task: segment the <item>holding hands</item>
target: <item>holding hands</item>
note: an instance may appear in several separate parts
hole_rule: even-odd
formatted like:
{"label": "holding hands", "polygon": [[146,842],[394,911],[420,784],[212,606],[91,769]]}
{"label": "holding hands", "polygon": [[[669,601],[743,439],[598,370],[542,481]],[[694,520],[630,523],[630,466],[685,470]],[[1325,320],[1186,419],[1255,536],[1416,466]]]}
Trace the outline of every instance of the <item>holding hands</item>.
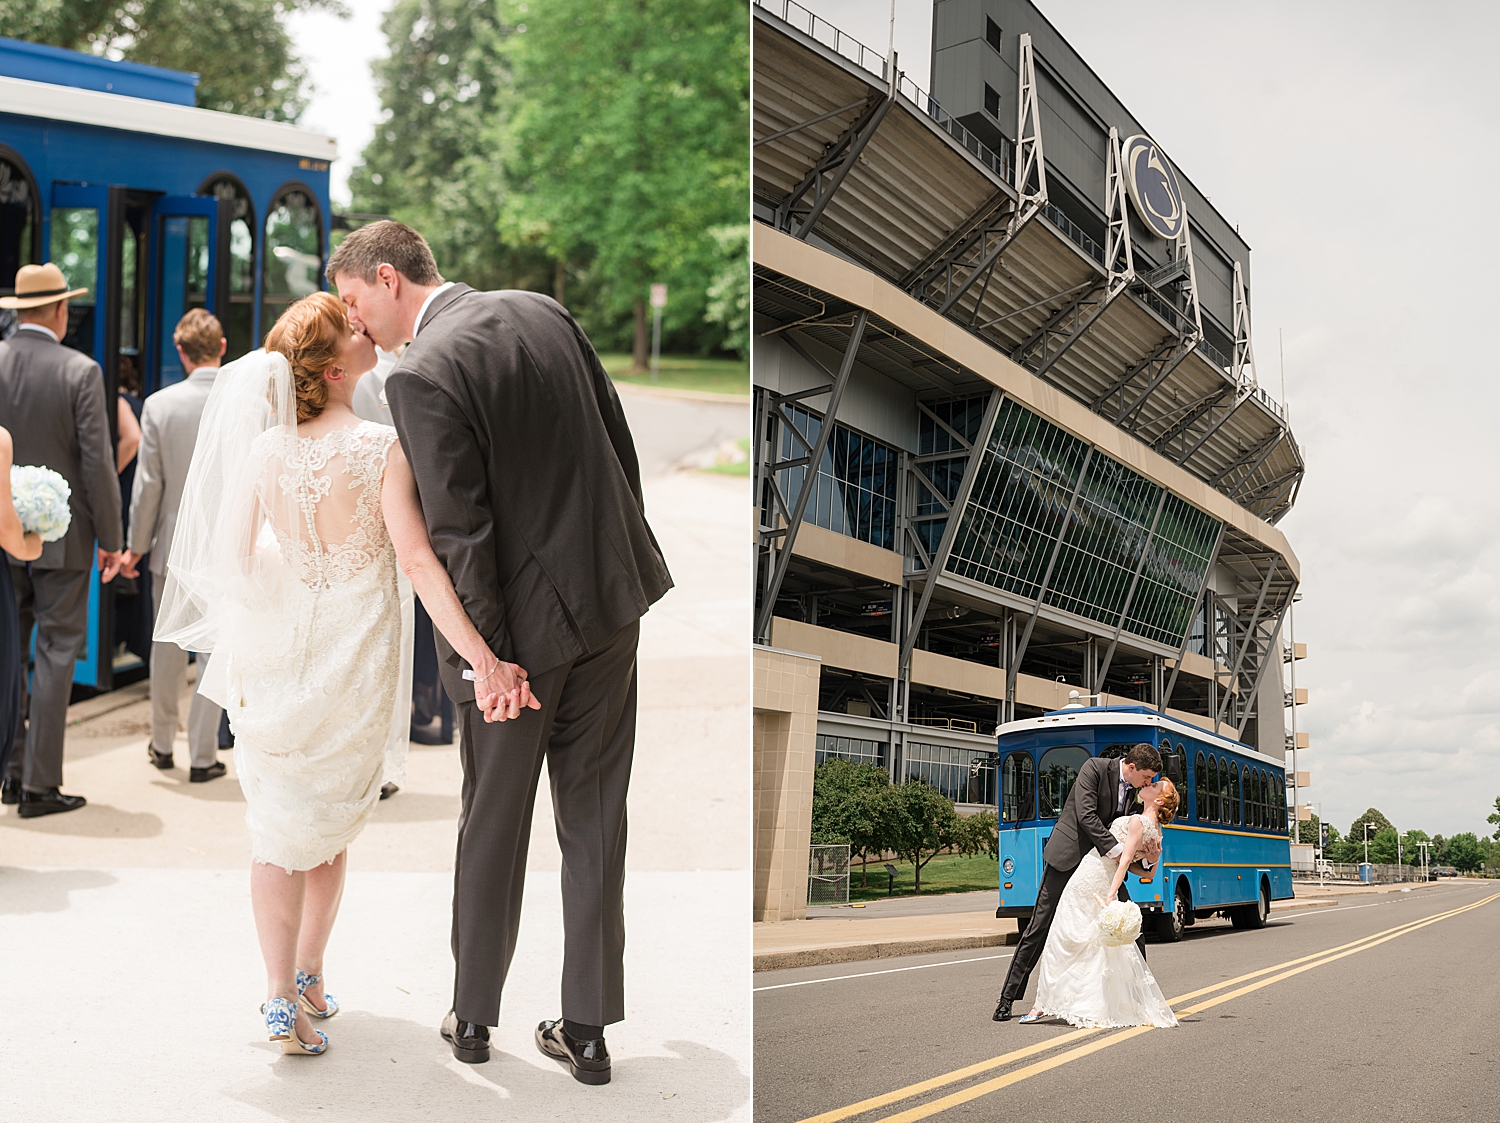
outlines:
{"label": "holding hands", "polygon": [[476,670],[464,672],[464,677],[474,681],[476,703],[483,713],[486,723],[501,722],[518,717],[523,709],[540,709],[540,702],[531,693],[526,671],[517,664],[502,661],[492,655],[493,666],[482,675]]}

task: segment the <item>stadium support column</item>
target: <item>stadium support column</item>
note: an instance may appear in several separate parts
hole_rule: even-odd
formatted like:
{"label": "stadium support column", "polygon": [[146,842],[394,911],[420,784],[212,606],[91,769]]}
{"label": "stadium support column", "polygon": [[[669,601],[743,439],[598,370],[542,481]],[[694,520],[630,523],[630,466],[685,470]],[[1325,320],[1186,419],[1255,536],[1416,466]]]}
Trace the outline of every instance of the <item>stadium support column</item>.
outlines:
{"label": "stadium support column", "polygon": [[1287,613],[1290,609],[1297,587],[1295,581],[1291,587],[1286,603],[1278,614],[1268,640],[1262,652],[1261,662],[1258,668],[1249,693],[1249,699],[1239,721],[1237,728],[1237,739],[1242,737],[1251,715],[1251,705],[1254,705],[1257,716],[1259,708],[1258,695],[1263,678],[1271,662],[1271,652],[1278,647],[1280,630]]}
{"label": "stadium support column", "polygon": [[[981,276],[987,289],[991,275],[1001,256],[1048,202],[1045,164],[1031,34],[1025,32],[1019,36],[1018,55],[1018,110],[1013,185],[1018,199],[1002,228],[980,230],[977,240],[965,239],[947,260],[935,263],[935,269],[942,269],[948,281],[938,314],[946,316]],[[959,261],[977,246],[979,253],[963,281],[956,285],[952,283],[953,269],[970,263]],[[970,316],[970,327],[976,322],[985,296],[982,290]],[[992,232],[1000,235],[991,247],[988,238]]]}
{"label": "stadium support column", "polygon": [[869,316],[868,311],[862,310],[856,316],[840,367],[831,387],[829,400],[817,439],[809,453],[806,474],[782,535],[782,543],[778,553],[773,546],[766,563],[774,562],[757,620],[756,642],[769,643],[772,618],[777,597],[791,559],[794,542],[817,482],[817,474],[828,446],[841,400],[848,383]]}
{"label": "stadium support column", "polygon": [[1049,555],[1049,559],[1022,633],[1016,644],[1013,659],[1007,670],[1006,683],[1006,703],[1014,713],[1017,675],[1046,594],[1050,586],[1050,580],[1071,522],[1095,450],[1091,445],[1087,451],[1075,482],[1068,506],[1058,531],[1057,539]]}
{"label": "stadium support column", "polygon": [[970,456],[958,489],[951,504],[942,537],[927,569],[922,591],[908,623],[899,654],[898,677],[902,684],[902,720],[908,720],[909,678],[911,656],[938,580],[946,566],[977,476],[987,449],[991,433],[1004,395],[997,389],[991,392],[977,432],[971,445]]}
{"label": "stadium support column", "polygon": [[[1266,597],[1277,570],[1280,559],[1273,559],[1269,565],[1258,595],[1255,607],[1235,657],[1235,661],[1230,673],[1223,699],[1215,710],[1214,731],[1216,734],[1234,695],[1234,690],[1245,656],[1255,636],[1264,607]],[[1259,672],[1255,682],[1259,683]],[[1246,707],[1251,703],[1247,698]]]}
{"label": "stadium support column", "polygon": [[[778,207],[777,226],[797,238],[805,240],[848,174],[858,162],[860,155],[896,101],[900,74],[892,53],[888,87],[883,93],[872,91],[865,110],[830,146],[797,187]],[[813,195],[812,207],[798,220],[799,205],[810,191]],[[833,178],[825,186],[823,177],[830,174]]]}
{"label": "stadium support column", "polygon": [[1041,377],[1087,333],[1116,299],[1126,291],[1136,278],[1120,143],[1117,129],[1111,128],[1109,138],[1105,207],[1106,225],[1104,263],[1105,277],[1054,314],[1036,333],[1012,352],[1012,359]]}
{"label": "stadium support column", "polygon": [[[1169,681],[1161,694],[1158,708],[1163,714],[1167,711],[1188,646],[1199,607],[1205,603],[1204,595],[1216,564],[1226,531],[1226,524],[1221,523],[1215,542],[1196,593]],[[1205,636],[1209,630],[1209,622],[1205,611]]]}
{"label": "stadium support column", "polygon": [[1160,498],[1146,537],[1142,545],[1141,556],[1132,576],[1113,635],[1097,674],[1096,692],[1101,692],[1127,618],[1140,577],[1145,567],[1156,531],[1165,503],[1168,492],[1163,487]]}

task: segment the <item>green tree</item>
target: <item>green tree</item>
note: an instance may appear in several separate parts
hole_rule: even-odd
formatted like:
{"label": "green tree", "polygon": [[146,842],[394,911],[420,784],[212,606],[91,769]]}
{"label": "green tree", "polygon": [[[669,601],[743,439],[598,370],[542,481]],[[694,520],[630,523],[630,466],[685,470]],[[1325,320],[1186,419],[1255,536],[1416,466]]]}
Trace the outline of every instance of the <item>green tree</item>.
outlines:
{"label": "green tree", "polygon": [[724,349],[736,351],[743,359],[749,356],[750,294],[749,228],[745,222],[713,228],[710,232],[720,252],[721,262],[707,291],[708,301],[705,316],[707,322],[721,325],[725,332]]}
{"label": "green tree", "polygon": [[1369,859],[1372,863],[1385,864],[1395,864],[1398,860],[1398,832],[1393,828],[1388,828],[1372,835],[1370,839],[1369,852]]}
{"label": "green tree", "polygon": [[392,216],[423,232],[444,275],[481,289],[508,288],[550,289],[561,302],[566,295],[543,251],[506,245],[496,224],[508,194],[502,157],[503,129],[515,107],[516,97],[503,44],[510,30],[502,24],[494,0],[398,0],[382,20],[390,55],[372,65],[382,110],[374,135],[349,179],[354,211]]}
{"label": "green tree", "polygon": [[1448,841],[1440,833],[1432,838],[1431,858],[1430,860],[1433,865],[1448,865]]}
{"label": "green tree", "polygon": [[1474,872],[1482,868],[1484,857],[1478,838],[1473,832],[1464,832],[1454,836],[1448,841],[1446,862],[1461,872]]}
{"label": "green tree", "polygon": [[1423,861],[1420,843],[1430,842],[1429,836],[1423,831],[1415,829],[1405,832],[1402,836],[1403,858],[1406,864],[1420,865]]}
{"label": "green tree", "polygon": [[811,842],[816,845],[849,844],[851,857],[860,859],[862,869],[862,886],[867,885],[867,868],[869,857],[877,857],[886,850],[885,838],[889,813],[889,780],[883,769],[834,757],[826,759],[815,771],[813,793]]}
{"label": "green tree", "polygon": [[1487,821],[1496,827],[1492,837],[1495,841],[1500,841],[1500,795],[1495,798],[1495,812],[1491,814],[1487,817]]}
{"label": "green tree", "polygon": [[1297,840],[1299,843],[1317,845],[1319,841],[1319,825],[1321,821],[1314,813],[1309,820],[1304,820],[1298,824]]}
{"label": "green tree", "polygon": [[1374,861],[1373,854],[1374,841],[1380,832],[1386,830],[1394,830],[1393,824],[1380,812],[1372,807],[1357,818],[1350,827],[1347,837],[1360,856],[1355,861],[1364,861],[1366,833],[1364,827],[1368,823],[1370,827],[1368,834],[1372,849],[1372,856],[1369,860]]}
{"label": "green tree", "polygon": [[286,29],[287,15],[316,9],[347,15],[347,8],[341,0],[0,0],[0,35],[77,50],[106,57],[199,73],[196,95],[199,107],[279,121],[296,121],[307,105],[307,72]]}
{"label": "green tree", "polygon": [[888,847],[914,867],[915,892],[920,894],[921,869],[937,854],[953,847],[962,841],[964,830],[950,800],[924,781],[913,778],[891,789]]}
{"label": "green tree", "polygon": [[649,284],[662,281],[670,287],[663,328],[678,344],[704,350],[725,341],[725,326],[704,324],[710,286],[725,257],[712,230],[748,221],[748,17],[745,5],[711,0],[500,0],[503,19],[516,33],[505,40],[520,98],[507,134],[506,156],[515,189],[502,208],[501,228],[510,243],[537,247],[586,273],[598,296],[588,329],[605,343],[631,337],[634,366],[644,370],[648,353],[646,302]]}
{"label": "green tree", "polygon": [[995,812],[987,810],[960,817],[954,850],[963,855],[977,855],[983,853],[997,860],[999,856],[998,833],[998,817]]}

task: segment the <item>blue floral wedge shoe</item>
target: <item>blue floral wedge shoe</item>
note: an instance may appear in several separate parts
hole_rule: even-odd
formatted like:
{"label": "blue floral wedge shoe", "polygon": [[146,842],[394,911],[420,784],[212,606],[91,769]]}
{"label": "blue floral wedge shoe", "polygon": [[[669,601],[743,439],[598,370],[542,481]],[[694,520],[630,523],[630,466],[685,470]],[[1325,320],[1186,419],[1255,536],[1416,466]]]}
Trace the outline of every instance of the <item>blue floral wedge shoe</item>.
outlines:
{"label": "blue floral wedge shoe", "polygon": [[262,1005],[261,1010],[265,1017],[269,1040],[280,1044],[284,1053],[293,1054],[320,1055],[328,1049],[328,1037],[320,1031],[315,1031],[318,1041],[312,1044],[304,1043],[296,1033],[297,1007],[290,1000],[277,996]]}
{"label": "blue floral wedge shoe", "polygon": [[320,1011],[305,994],[305,991],[315,985],[322,979],[322,975],[309,975],[298,968],[296,977],[300,1006],[312,1016],[322,1019],[330,1018],[338,1012],[339,1006],[336,998],[324,992],[325,1008]]}

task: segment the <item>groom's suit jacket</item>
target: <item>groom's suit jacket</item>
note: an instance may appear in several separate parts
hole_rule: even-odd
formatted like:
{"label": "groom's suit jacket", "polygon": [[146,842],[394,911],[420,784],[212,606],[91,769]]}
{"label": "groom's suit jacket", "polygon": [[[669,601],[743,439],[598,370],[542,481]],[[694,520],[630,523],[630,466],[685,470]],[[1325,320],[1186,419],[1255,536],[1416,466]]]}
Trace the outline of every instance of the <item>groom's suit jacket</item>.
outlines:
{"label": "groom's suit jacket", "polygon": [[1115,817],[1121,773],[1121,760],[1113,758],[1092,757],[1082,765],[1060,816],[1046,844],[1043,857],[1046,864],[1062,871],[1070,871],[1076,868],[1090,848],[1096,848],[1101,855],[1107,854],[1119,841],[1109,832],[1109,825]]}
{"label": "groom's suit jacket", "polygon": [[[480,292],[460,283],[436,296],[384,388],[405,453],[412,466],[434,550],[451,575],[458,596],[477,629],[500,658],[522,665],[532,677],[600,649],[672,587],[671,577],[644,516],[639,464],[619,398],[586,336],[563,307],[544,295],[522,291]],[[439,634],[439,652],[449,667],[461,663]]]}

